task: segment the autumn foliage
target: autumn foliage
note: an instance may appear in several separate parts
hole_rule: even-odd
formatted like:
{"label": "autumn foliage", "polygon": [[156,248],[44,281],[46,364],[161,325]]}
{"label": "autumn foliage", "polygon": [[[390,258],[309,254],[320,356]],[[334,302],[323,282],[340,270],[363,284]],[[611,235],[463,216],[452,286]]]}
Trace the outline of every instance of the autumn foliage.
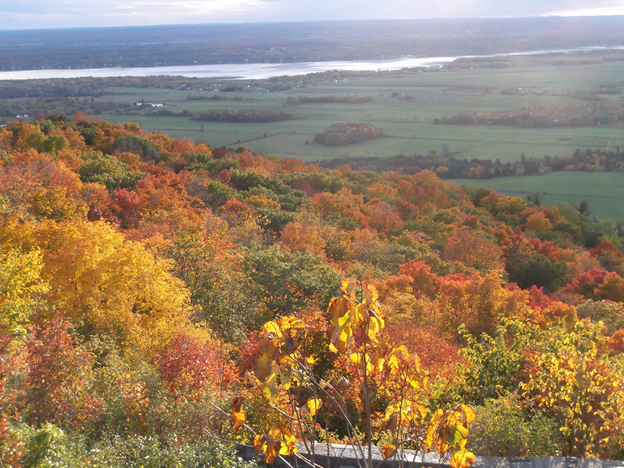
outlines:
{"label": "autumn foliage", "polygon": [[[90,453],[101,442],[159,440],[159,450],[201,446],[209,437],[249,442],[271,462],[294,454],[300,444],[329,441],[355,444],[369,464],[368,449],[375,444],[389,460],[406,447],[452,453],[453,466],[466,467],[474,462],[469,433],[473,419],[510,404],[519,424],[553,427],[551,455],[612,458],[624,457],[621,417],[624,285],[624,241],[610,221],[590,221],[586,210],[567,204],[544,208],[526,199],[446,184],[431,170],[414,173],[358,171],[346,166],[326,171],[299,160],[260,156],[244,148],[231,150],[143,131],[139,125],[98,122],[77,118],[8,123],[0,132],[0,462],[5,466],[19,466],[41,439],[75,445],[65,453]],[[347,124],[330,128],[322,144],[347,144],[380,135],[368,124]]]}

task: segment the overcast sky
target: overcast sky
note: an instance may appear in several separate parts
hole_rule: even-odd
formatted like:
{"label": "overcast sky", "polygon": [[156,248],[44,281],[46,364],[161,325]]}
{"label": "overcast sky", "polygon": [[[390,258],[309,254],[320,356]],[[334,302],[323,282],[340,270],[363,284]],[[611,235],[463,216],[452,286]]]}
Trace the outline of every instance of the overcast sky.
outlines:
{"label": "overcast sky", "polygon": [[485,18],[561,15],[568,16],[601,15],[624,15],[624,0],[360,0],[90,0],[0,0],[0,30],[21,29],[122,26],[141,25],[240,22],[271,22],[327,20],[400,19],[478,17]]}

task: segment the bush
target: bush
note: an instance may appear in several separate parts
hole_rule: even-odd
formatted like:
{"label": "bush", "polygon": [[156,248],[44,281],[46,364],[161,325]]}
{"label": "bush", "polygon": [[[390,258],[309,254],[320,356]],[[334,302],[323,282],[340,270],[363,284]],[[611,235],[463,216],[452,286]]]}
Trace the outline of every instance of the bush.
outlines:
{"label": "bush", "polygon": [[560,438],[556,423],[540,412],[536,412],[529,418],[524,412],[516,394],[511,395],[497,399],[488,399],[483,406],[477,408],[476,417],[472,424],[468,444],[471,451],[478,455],[503,457],[518,456],[552,456],[560,454]]}
{"label": "bush", "polygon": [[163,438],[144,436],[125,437],[117,435],[106,435],[100,440],[90,445],[85,438],[73,433],[66,433],[53,426],[46,426],[38,431],[28,427],[22,429],[26,444],[26,453],[23,459],[23,468],[81,468],[87,466],[94,468],[175,468],[179,467],[192,468],[218,467],[237,468],[250,468],[257,466],[252,462],[246,462],[237,457],[232,447],[212,441],[187,441],[173,433]]}
{"label": "bush", "polygon": [[611,335],[621,328],[624,328],[624,304],[620,302],[615,302],[608,300],[603,300],[595,301],[590,299],[584,303],[577,306],[578,315],[580,319],[588,318],[595,323],[602,321],[607,330],[607,334]]}

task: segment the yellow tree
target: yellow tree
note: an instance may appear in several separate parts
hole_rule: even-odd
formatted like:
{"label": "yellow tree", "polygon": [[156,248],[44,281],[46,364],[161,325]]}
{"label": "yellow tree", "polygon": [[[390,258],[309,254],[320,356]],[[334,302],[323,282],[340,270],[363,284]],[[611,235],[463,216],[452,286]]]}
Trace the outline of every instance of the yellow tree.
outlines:
{"label": "yellow tree", "polygon": [[[142,243],[129,241],[104,222],[93,223],[68,221],[58,223],[50,221],[20,223],[16,220],[8,220],[0,231],[0,247],[18,248],[25,252],[41,252],[42,263],[41,278],[50,285],[49,291],[42,296],[50,310],[58,309],[79,326],[79,330],[85,334],[105,333],[115,337],[124,348],[132,348],[147,352],[158,352],[178,334],[198,335],[190,321],[191,311],[188,292],[183,283],[169,273],[170,264],[149,252]],[[43,315],[40,319],[52,318]]]}
{"label": "yellow tree", "polygon": [[25,253],[15,249],[7,250],[0,248],[0,333],[12,335],[24,333],[31,316],[39,304],[40,296],[49,290],[47,283],[41,278],[42,262],[41,251],[35,250]]}
{"label": "yellow tree", "polygon": [[614,458],[620,455],[624,440],[622,433],[624,422],[624,377],[621,366],[607,354],[607,339],[603,334],[603,323],[593,324],[587,321],[579,321],[571,328],[558,327],[545,331],[540,343],[534,344],[527,357],[525,382],[521,383],[524,394],[531,399],[557,422],[564,439],[564,455],[586,458]]}
{"label": "yellow tree", "polygon": [[[379,430],[395,434],[394,443],[388,442],[382,449],[383,458],[391,458],[403,442],[402,435],[409,426],[414,424],[427,428],[423,443],[424,448],[438,450],[442,454],[455,451],[450,463],[455,467],[469,467],[475,458],[466,448],[468,432],[467,427],[474,417],[472,410],[463,405],[454,410],[439,409],[430,415],[429,423],[425,423],[428,411],[425,407],[407,399],[407,389],[420,389],[426,377],[420,367],[418,357],[402,346],[391,348],[382,339],[385,322],[378,304],[378,296],[375,288],[351,278],[342,282],[342,295],[333,299],[330,303],[325,324],[326,332],[294,315],[266,323],[261,334],[254,363],[254,372],[267,397],[269,405],[288,420],[290,424],[279,423],[253,440],[257,453],[264,452],[268,463],[272,463],[280,455],[293,454],[296,450],[292,426],[297,428],[310,452],[314,455],[314,442],[319,412],[333,408],[341,417],[346,426],[349,440],[353,441],[364,465],[372,468],[373,425],[374,421],[371,403],[378,393],[388,387],[395,387],[395,401],[388,405]],[[358,383],[363,407],[365,439],[359,435],[360,429],[350,416],[344,392],[352,386],[343,375],[331,375],[320,371],[316,364],[327,357],[334,363],[344,360],[351,370],[351,375]],[[246,418],[238,401],[232,412],[235,427],[241,427]],[[293,397],[287,397],[283,393],[291,391]],[[299,399],[305,394],[305,403]]]}

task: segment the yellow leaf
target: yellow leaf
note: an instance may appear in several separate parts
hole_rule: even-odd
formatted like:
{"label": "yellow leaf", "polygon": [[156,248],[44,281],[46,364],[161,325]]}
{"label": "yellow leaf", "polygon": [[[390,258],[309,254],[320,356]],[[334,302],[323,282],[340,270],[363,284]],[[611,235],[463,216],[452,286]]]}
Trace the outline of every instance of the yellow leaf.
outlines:
{"label": "yellow leaf", "polygon": [[283,388],[286,390],[290,389],[292,377],[293,377],[293,371],[292,369],[288,369],[281,373],[280,377]]}
{"label": "yellow leaf", "polygon": [[282,442],[278,440],[274,440],[271,436],[267,436],[267,442],[265,452],[265,460],[268,465],[272,465],[276,460],[280,452],[281,448]]}
{"label": "yellow leaf", "polygon": [[388,360],[388,363],[390,367],[390,372],[395,373],[399,368],[399,362],[396,355],[393,353]]}
{"label": "yellow leaf", "polygon": [[427,429],[426,438],[425,436],[424,444],[427,449],[431,449],[436,442],[437,442],[436,438],[443,413],[443,409],[438,409],[432,418],[428,428]]}
{"label": "yellow leaf", "polygon": [[368,314],[366,304],[364,303],[359,303],[350,309],[352,320],[353,326],[356,327],[367,319]]}
{"label": "yellow leaf", "polygon": [[[267,449],[265,452],[267,463],[270,464],[276,459],[278,454],[286,455],[294,453],[297,451],[295,444],[296,439],[287,425],[282,423],[280,423],[273,426],[270,430],[267,436]],[[270,463],[269,460],[273,460]]]}
{"label": "yellow leaf", "polygon": [[375,287],[371,285],[366,285],[366,287],[364,291],[366,302],[370,304],[375,303],[378,299],[378,293]]}
{"label": "yellow leaf", "polygon": [[383,368],[385,362],[385,358],[377,358],[375,362],[375,369],[379,372],[380,372],[384,369]]}
{"label": "yellow leaf", "polygon": [[399,413],[397,412],[393,412],[391,413],[386,413],[386,417],[385,420],[380,427],[380,432],[388,430],[389,431],[393,431],[395,430],[397,426]]}
{"label": "yellow leaf", "polygon": [[242,409],[242,404],[245,397],[239,396],[234,398],[231,405],[231,415],[233,422],[232,430],[235,431],[241,428],[246,421],[246,416]]}
{"label": "yellow leaf", "polygon": [[381,329],[380,322],[372,316],[368,328],[368,336],[372,342],[377,342],[378,335],[381,333]]}
{"label": "yellow leaf", "polygon": [[322,404],[321,400],[317,398],[311,398],[307,401],[306,405],[310,415],[312,417],[317,413],[320,408]]}
{"label": "yellow leaf", "polygon": [[427,409],[424,406],[420,405],[416,405],[412,408],[413,410],[413,417],[416,418],[416,416],[420,416],[420,418],[425,418],[427,413]]}
{"label": "yellow leaf", "polygon": [[412,378],[409,379],[409,383],[414,389],[418,390],[420,388],[420,384],[416,379]]}
{"label": "yellow leaf", "polygon": [[262,452],[264,451],[265,445],[265,436],[261,435],[256,435],[254,438],[253,445],[255,454],[258,455]]}
{"label": "yellow leaf", "polygon": [[357,282],[357,280],[355,276],[353,276],[349,278],[342,281],[341,288],[342,292],[348,297],[351,298],[354,296],[354,292],[356,288]]}
{"label": "yellow leaf", "polygon": [[471,423],[475,418],[475,411],[469,406],[465,405],[461,405],[460,410],[463,414],[464,418],[463,422],[462,420],[463,425],[467,425]]}
{"label": "yellow leaf", "polygon": [[233,399],[231,405],[231,409],[233,412],[236,411],[240,411],[242,407],[242,404],[244,400],[244,396],[238,396]]}
{"label": "yellow leaf", "polygon": [[285,455],[289,455],[297,452],[297,449],[295,445],[296,437],[291,433],[288,428],[288,432],[284,434],[282,441],[283,443],[282,447],[280,450],[280,454]]}
{"label": "yellow leaf", "polygon": [[241,412],[232,412],[232,418],[234,422],[232,428],[233,431],[239,430],[244,424],[246,421],[246,416],[244,412],[240,411]]}
{"label": "yellow leaf", "polygon": [[382,447],[382,456],[384,460],[388,459],[394,455],[396,451],[396,447],[393,444],[387,443]]}
{"label": "yellow leaf", "polygon": [[330,320],[334,325],[338,325],[338,318],[345,316],[349,309],[349,304],[347,300],[343,298],[333,298],[330,303],[328,309],[328,313]]}
{"label": "yellow leaf", "polygon": [[269,435],[275,439],[280,439],[280,440],[286,435],[292,435],[290,429],[286,424],[282,423],[278,423],[273,426],[269,431]]}
{"label": "yellow leaf", "polygon": [[475,461],[475,455],[471,452],[466,449],[462,449],[462,450],[455,452],[450,460],[450,464],[452,468],[469,468]]}
{"label": "yellow leaf", "polygon": [[274,338],[279,338],[283,337],[282,331],[277,323],[273,321],[270,321],[264,324],[264,332],[265,332],[270,335]]}
{"label": "yellow leaf", "polygon": [[270,373],[272,362],[272,357],[266,354],[259,354],[256,358],[254,362],[254,372],[259,381],[263,381],[267,378]]}
{"label": "yellow leaf", "polygon": [[264,387],[266,395],[272,402],[278,393],[277,378],[280,374],[280,367],[273,363],[270,375],[266,378]]}

